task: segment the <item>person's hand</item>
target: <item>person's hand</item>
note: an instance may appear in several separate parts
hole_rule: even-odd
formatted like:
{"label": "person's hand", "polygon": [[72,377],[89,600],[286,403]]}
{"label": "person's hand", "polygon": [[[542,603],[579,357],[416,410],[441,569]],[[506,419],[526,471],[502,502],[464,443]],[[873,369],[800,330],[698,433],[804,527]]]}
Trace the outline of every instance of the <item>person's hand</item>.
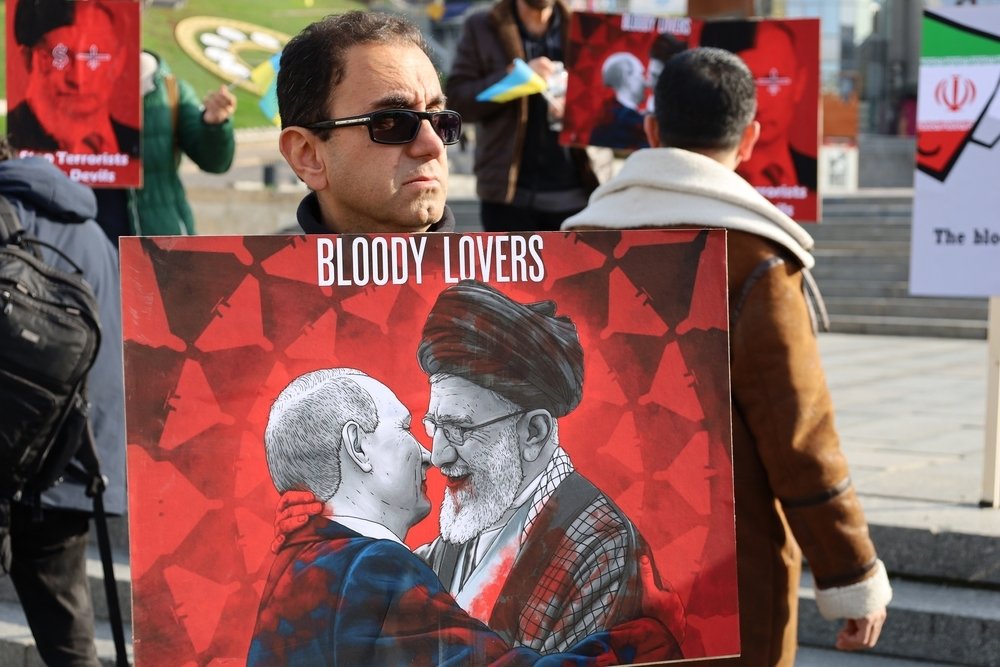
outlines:
{"label": "person's hand", "polygon": [[552,60],[545,56],[541,56],[531,60],[527,63],[531,69],[541,76],[543,80],[548,81],[551,75],[557,71],[557,67]]}
{"label": "person's hand", "polygon": [[673,635],[678,644],[682,644],[686,630],[686,617],[681,599],[676,591],[668,584],[663,589],[658,585],[651,561],[647,554],[641,554],[639,561],[639,573],[643,591],[641,608],[644,616],[656,619]]}
{"label": "person's hand", "polygon": [[886,609],[884,607],[861,618],[853,619],[847,619],[843,627],[838,634],[835,645],[837,649],[847,651],[861,650],[873,648],[876,644],[887,615]]}
{"label": "person's hand", "polygon": [[318,500],[311,491],[299,491],[291,490],[282,494],[276,508],[274,528],[275,528],[275,537],[271,544],[272,553],[277,553],[289,535],[308,521],[310,517],[321,514],[324,509],[324,504]]}
{"label": "person's hand", "polygon": [[221,124],[231,117],[236,110],[237,102],[236,98],[226,86],[222,85],[219,89],[211,92],[207,95],[203,101],[204,110],[203,115],[204,122],[211,125]]}
{"label": "person's hand", "polygon": [[549,106],[548,112],[550,120],[560,120],[564,117],[565,101],[565,97],[559,97],[545,96]]}

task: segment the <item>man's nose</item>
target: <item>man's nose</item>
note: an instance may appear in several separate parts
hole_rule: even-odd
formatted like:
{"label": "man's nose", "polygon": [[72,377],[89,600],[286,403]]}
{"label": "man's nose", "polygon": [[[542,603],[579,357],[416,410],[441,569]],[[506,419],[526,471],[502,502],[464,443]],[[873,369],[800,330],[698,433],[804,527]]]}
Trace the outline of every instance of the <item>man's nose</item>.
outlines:
{"label": "man's nose", "polygon": [[417,155],[426,155],[435,158],[439,156],[445,151],[445,147],[441,138],[436,132],[428,119],[421,119],[417,135],[415,139],[408,145],[410,151]]}
{"label": "man's nose", "polygon": [[424,469],[428,468],[431,464],[431,452],[421,445],[420,448],[420,455],[421,467]]}
{"label": "man's nose", "polygon": [[431,462],[434,466],[439,468],[444,465],[453,464],[458,458],[457,451],[453,444],[446,438],[441,430],[438,430],[433,437],[433,447],[431,455]]}

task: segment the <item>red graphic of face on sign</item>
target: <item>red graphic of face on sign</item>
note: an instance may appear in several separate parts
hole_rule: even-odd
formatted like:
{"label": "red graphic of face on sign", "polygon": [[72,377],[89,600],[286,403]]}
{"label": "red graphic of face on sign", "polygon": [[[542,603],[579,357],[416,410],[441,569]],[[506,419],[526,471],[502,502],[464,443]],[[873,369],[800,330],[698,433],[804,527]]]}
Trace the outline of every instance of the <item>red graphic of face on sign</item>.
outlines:
{"label": "red graphic of face on sign", "polygon": [[7,66],[8,128],[13,145],[24,153],[40,153],[46,155],[72,179],[96,187],[124,187],[141,185],[140,139],[141,117],[138,77],[139,28],[137,0],[37,0],[20,0],[7,3]]}

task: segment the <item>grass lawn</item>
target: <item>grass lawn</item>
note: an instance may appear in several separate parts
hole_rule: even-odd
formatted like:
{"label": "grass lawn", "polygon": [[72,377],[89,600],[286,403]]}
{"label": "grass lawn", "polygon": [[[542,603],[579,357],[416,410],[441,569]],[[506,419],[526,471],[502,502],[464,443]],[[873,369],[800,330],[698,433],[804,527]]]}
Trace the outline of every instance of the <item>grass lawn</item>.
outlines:
{"label": "grass lawn", "polygon": [[[199,94],[203,95],[220,85],[223,81],[199,65],[182,50],[174,38],[174,28],[181,19],[191,16],[226,17],[266,27],[291,36],[310,23],[330,13],[337,13],[351,9],[364,9],[365,5],[349,0],[314,0],[313,6],[307,7],[304,0],[187,0],[180,9],[150,7],[142,11],[142,46],[159,54],[179,77],[189,82]],[[258,99],[255,95],[236,87],[238,106],[235,121],[237,127],[257,127],[266,125],[267,121],[257,106]],[[6,55],[6,33],[0,33],[0,46]],[[0,72],[4,95],[6,90],[6,72],[4,67]],[[0,117],[0,130],[6,131],[6,115]],[[0,13],[6,21],[6,3],[1,3]]]}

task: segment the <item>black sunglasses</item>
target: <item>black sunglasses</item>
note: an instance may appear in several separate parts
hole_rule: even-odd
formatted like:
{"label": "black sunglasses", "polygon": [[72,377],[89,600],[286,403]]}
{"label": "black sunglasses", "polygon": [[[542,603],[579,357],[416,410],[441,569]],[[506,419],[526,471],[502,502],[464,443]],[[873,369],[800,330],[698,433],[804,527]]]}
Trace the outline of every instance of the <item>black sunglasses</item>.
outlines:
{"label": "black sunglasses", "polygon": [[446,146],[458,143],[461,132],[462,121],[459,113],[449,110],[426,112],[403,109],[389,109],[358,116],[327,120],[303,126],[307,129],[314,130],[334,129],[357,125],[367,126],[371,141],[382,144],[404,144],[412,142],[417,136],[423,120],[428,120],[435,132]]}

